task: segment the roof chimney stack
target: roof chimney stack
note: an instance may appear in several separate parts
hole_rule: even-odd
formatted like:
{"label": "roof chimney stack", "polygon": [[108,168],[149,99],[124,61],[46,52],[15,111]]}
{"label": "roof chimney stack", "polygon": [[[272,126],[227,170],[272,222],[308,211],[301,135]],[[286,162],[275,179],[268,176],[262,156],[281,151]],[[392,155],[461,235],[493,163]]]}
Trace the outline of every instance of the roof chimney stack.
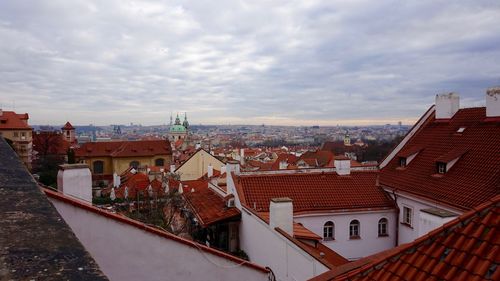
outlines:
{"label": "roof chimney stack", "polygon": [[351,159],[345,156],[335,156],[334,164],[336,172],[339,175],[350,175],[351,165]]}
{"label": "roof chimney stack", "polygon": [[58,190],[64,194],[84,201],[91,204],[92,200],[92,181],[91,174],[90,170],[86,164],[64,164],[59,166],[59,169],[57,177],[57,184]]}
{"label": "roof chimney stack", "polygon": [[500,117],[500,87],[492,87],[494,88],[489,88],[486,93],[486,117]]}
{"label": "roof chimney stack", "polygon": [[436,113],[435,112],[436,119],[451,119],[459,109],[459,95],[455,93],[446,93],[448,94],[444,94],[436,95],[436,109],[435,107]]}
{"label": "roof chimney stack", "polygon": [[207,177],[209,178],[213,177],[213,174],[214,170],[212,165],[210,163],[207,168]]}
{"label": "roof chimney stack", "polygon": [[275,198],[271,199],[269,208],[270,212],[269,223],[272,229],[278,227],[284,231],[291,236],[293,236],[293,208],[292,199],[286,197],[281,198]]}
{"label": "roof chimney stack", "polygon": [[237,175],[241,174],[240,173],[240,163],[238,161],[234,160],[228,160],[226,164],[226,170],[228,175],[230,175],[232,171],[233,172]]}

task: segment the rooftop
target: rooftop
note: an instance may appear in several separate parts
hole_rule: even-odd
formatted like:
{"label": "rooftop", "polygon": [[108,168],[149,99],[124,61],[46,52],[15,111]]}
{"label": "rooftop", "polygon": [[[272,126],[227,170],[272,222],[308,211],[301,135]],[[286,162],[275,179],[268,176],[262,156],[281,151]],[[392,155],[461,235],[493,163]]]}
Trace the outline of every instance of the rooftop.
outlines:
{"label": "rooftop", "polygon": [[26,113],[22,114],[18,114],[12,111],[4,111],[0,110],[0,130],[11,129],[32,129],[28,124],[27,122],[30,116]]}
{"label": "rooftop", "polygon": [[168,140],[149,140],[145,141],[128,141],[106,142],[93,142],[85,143],[75,151],[75,156],[80,157],[97,157],[101,156],[114,157],[133,157],[144,156],[167,155],[171,155],[172,153],[170,143]]}
{"label": "rooftop", "polygon": [[[436,120],[432,113],[423,125],[398,153],[381,171],[380,182],[383,186],[427,198],[464,210],[469,210],[500,192],[500,121],[486,121],[486,109],[482,107],[461,109],[449,120]],[[436,168],[437,162],[451,162],[458,159],[450,169],[438,177],[434,176],[437,172]],[[399,166],[399,157],[408,157],[416,152],[416,156],[403,170]],[[466,128],[461,132],[456,132],[461,128]]]}
{"label": "rooftop", "polygon": [[239,197],[243,204],[260,212],[265,212],[269,211],[269,203],[272,198],[287,197],[293,199],[294,213],[317,211],[339,211],[344,210],[394,208],[394,204],[387,196],[380,187],[376,186],[376,179],[379,173],[375,171],[351,171],[350,175],[339,176],[334,172],[311,173],[303,174],[299,173],[289,174],[259,175],[244,175],[236,176],[235,183],[238,190]]}

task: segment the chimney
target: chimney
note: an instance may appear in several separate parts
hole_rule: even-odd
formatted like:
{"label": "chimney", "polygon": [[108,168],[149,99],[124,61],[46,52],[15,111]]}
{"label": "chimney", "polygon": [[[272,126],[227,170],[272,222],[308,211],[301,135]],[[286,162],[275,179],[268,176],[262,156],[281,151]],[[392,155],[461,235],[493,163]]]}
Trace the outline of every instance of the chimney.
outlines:
{"label": "chimney", "polygon": [[240,151],[240,162],[243,166],[245,163],[245,152],[244,148],[241,148]]}
{"label": "chimney", "polygon": [[179,183],[178,192],[179,194],[183,194],[183,187],[182,183]]}
{"label": "chimney", "polygon": [[232,172],[234,172],[236,175],[240,174],[240,163],[238,161],[234,160],[229,160],[226,164],[226,170],[228,175]]}
{"label": "chimney", "polygon": [[119,187],[121,183],[121,177],[115,172],[113,175],[113,187]]}
{"label": "chimney", "polygon": [[176,164],[171,164],[170,167],[170,172],[173,173],[174,173],[176,168],[175,165]]}
{"label": "chimney", "polygon": [[208,178],[214,177],[213,176],[213,166],[210,164],[209,163],[207,170],[207,174]]}
{"label": "chimney", "polygon": [[436,95],[436,114],[435,112],[436,119],[451,119],[454,115],[459,109],[459,95],[455,93],[450,93],[446,94]]}
{"label": "chimney", "polygon": [[292,199],[286,197],[281,198],[275,198],[271,199],[269,209],[270,213],[269,222],[271,229],[278,227],[293,237],[293,208]]}
{"label": "chimney", "polygon": [[195,149],[197,150],[201,148],[201,144],[200,143],[196,143],[195,145]]}
{"label": "chimney", "polygon": [[490,88],[487,90],[486,97],[486,117],[500,117],[500,87],[493,87],[495,88]]}
{"label": "chimney", "polygon": [[336,173],[339,175],[349,175],[351,167],[350,168],[351,161],[348,157],[344,156],[336,156],[334,162],[335,170],[336,168]]}
{"label": "chimney", "polygon": [[88,165],[84,164],[64,164],[59,166],[59,169],[57,177],[57,184],[58,190],[64,194],[84,201],[91,204],[92,200],[92,182],[91,173]]}
{"label": "chimney", "polygon": [[221,172],[220,170],[221,174],[221,175],[225,173],[226,173],[226,166],[224,165],[221,166]]}

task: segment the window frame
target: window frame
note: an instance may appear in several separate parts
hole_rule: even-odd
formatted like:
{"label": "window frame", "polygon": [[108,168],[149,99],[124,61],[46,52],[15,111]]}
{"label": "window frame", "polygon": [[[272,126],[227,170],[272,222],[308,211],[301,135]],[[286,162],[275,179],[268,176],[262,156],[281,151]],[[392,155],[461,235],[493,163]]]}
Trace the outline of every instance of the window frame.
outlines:
{"label": "window frame", "polygon": [[437,173],[440,174],[444,174],[447,172],[446,165],[447,167],[446,163],[441,162],[437,162]]}
{"label": "window frame", "polygon": [[[413,208],[408,206],[403,206],[402,221],[401,223],[408,226],[412,227],[413,225]],[[408,215],[409,213],[409,217]]]}
{"label": "window frame", "polygon": [[[131,167],[137,170],[139,168],[140,164],[140,162],[136,160],[132,160],[134,161],[130,161],[129,166],[130,167]],[[137,163],[137,165],[133,165],[136,163]]]}
{"label": "window frame", "polygon": [[[385,237],[389,236],[388,229],[388,219],[384,217],[382,218],[380,218],[378,222],[378,237]],[[381,231],[382,230],[384,231]]]}
{"label": "window frame", "polygon": [[407,158],[405,157],[399,157],[399,167],[404,168],[407,166]]}
{"label": "window frame", "polygon": [[359,239],[361,238],[360,233],[360,221],[357,219],[353,219],[349,224],[349,239]]}
{"label": "window frame", "polygon": [[[158,158],[156,159],[155,160],[155,166],[161,167],[165,166],[165,159],[163,158]],[[162,165],[158,165],[158,161],[160,161],[161,159]]]}
{"label": "window frame", "polygon": [[323,240],[335,240],[335,225],[332,221],[328,221],[324,223],[323,228]]}
{"label": "window frame", "polygon": [[[94,174],[104,174],[104,161],[100,160],[95,160],[97,161],[93,161],[92,165],[92,169]],[[102,171],[98,172],[100,171],[96,171],[96,165],[99,165],[97,164],[101,164],[100,170]]]}

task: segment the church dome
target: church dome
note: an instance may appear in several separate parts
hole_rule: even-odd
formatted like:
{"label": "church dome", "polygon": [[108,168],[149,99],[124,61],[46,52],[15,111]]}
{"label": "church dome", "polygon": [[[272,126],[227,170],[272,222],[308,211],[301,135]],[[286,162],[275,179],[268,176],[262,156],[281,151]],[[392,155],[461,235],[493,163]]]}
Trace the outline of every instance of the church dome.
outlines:
{"label": "church dome", "polygon": [[184,126],[180,125],[174,125],[170,127],[170,132],[174,132],[176,133],[180,132],[181,133],[186,132],[186,128]]}

